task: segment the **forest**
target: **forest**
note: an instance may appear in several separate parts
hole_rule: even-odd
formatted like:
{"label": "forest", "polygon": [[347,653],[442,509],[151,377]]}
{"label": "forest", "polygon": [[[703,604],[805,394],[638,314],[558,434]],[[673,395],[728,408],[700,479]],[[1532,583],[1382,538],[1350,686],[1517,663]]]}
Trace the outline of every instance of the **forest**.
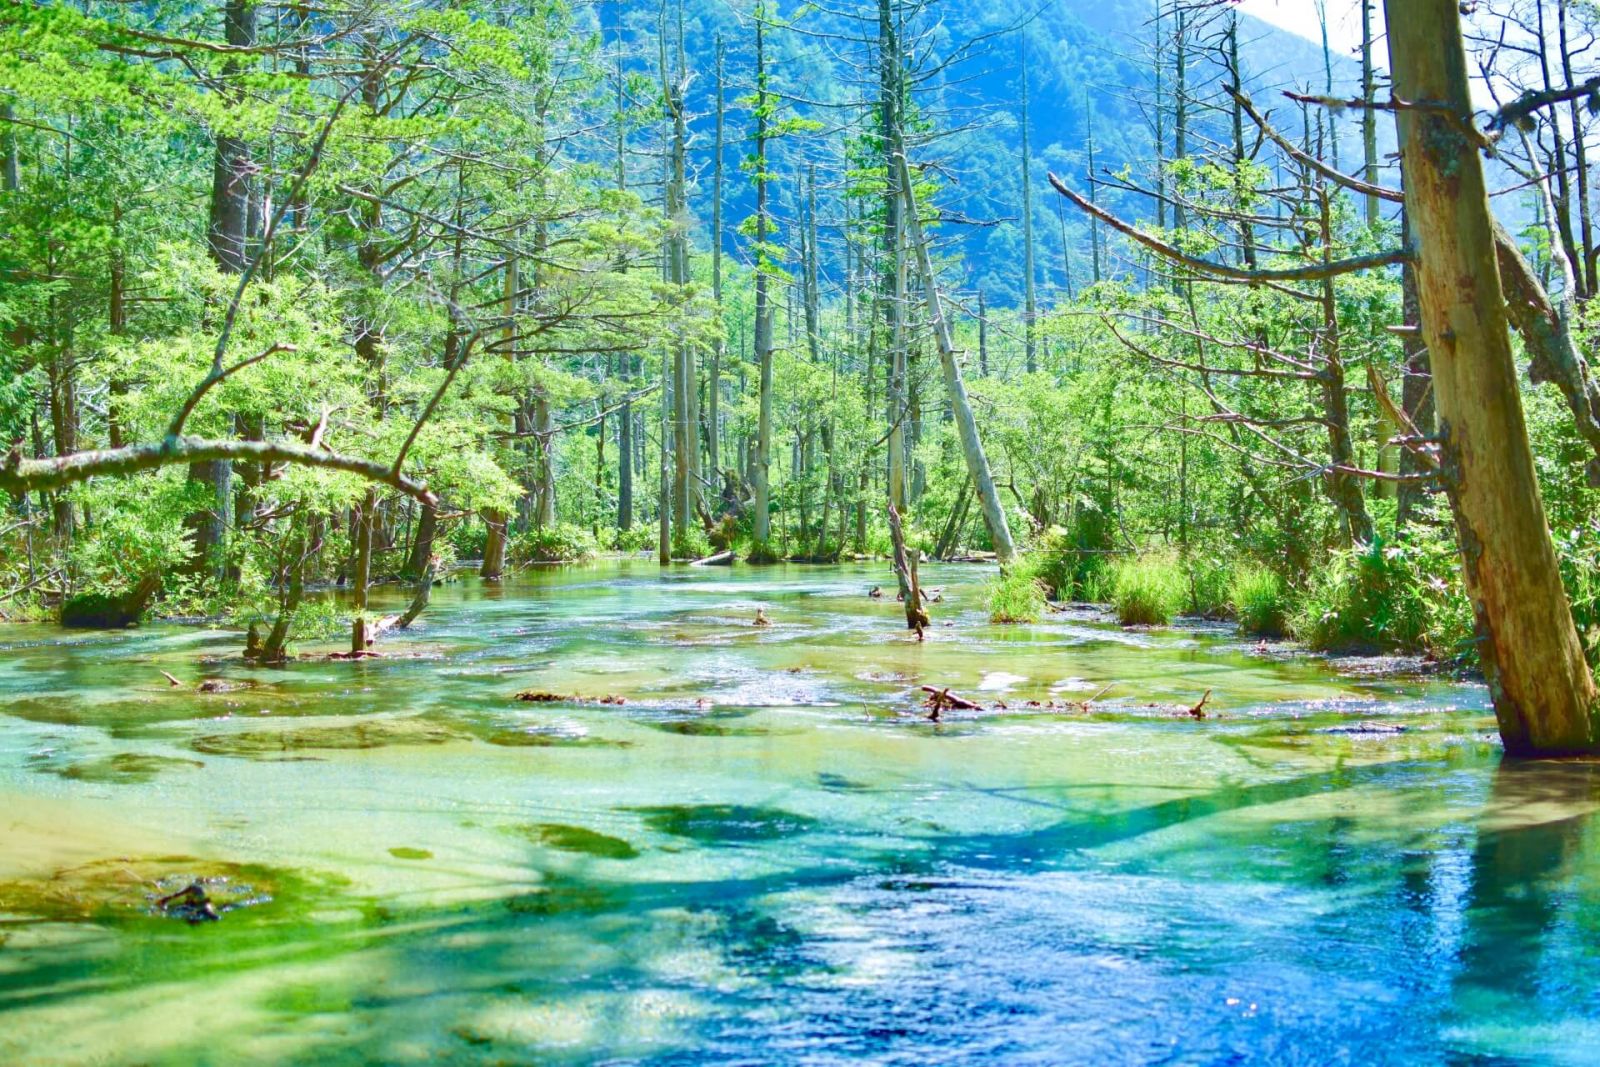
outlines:
{"label": "forest", "polygon": [[[1164,1032],[1185,1034],[1177,1062],[1244,1062],[1593,1061],[1593,930],[1600,920],[1592,758],[1600,749],[1600,231],[1600,6],[1592,0],[1141,0],[1137,2],[686,0],[14,0],[0,12],[0,737],[0,805],[25,813],[1,841],[0,954],[0,1050],[20,1062],[99,1062],[114,1046],[90,1029],[47,1055],[44,1035],[79,1017],[126,1028],[109,1062],[211,1062],[163,1036],[138,944],[172,946],[160,918],[237,927],[191,962],[241,1001],[221,1011],[230,1062],[529,1056],[544,1062],[738,1060],[756,1040],[741,1015],[799,1028],[772,1060],[1036,1059],[1066,1032],[1083,1037],[1082,1062],[1154,1062]],[[1361,961],[1411,906],[1457,939],[1437,1016],[1398,1039],[1420,979],[1374,959],[1334,973],[1239,930],[1161,961],[1202,970],[1226,1023],[1183,997],[1142,1013],[1091,1002],[1080,1019],[1019,991],[1029,969],[1061,995],[1111,942],[1078,933],[1096,904],[1054,884],[1056,906],[999,973],[974,971],[985,932],[926,915],[827,953],[826,931],[909,906],[888,881],[917,881],[1021,931],[1037,873],[1198,880],[1205,849],[1235,850],[1237,893],[1360,882],[1375,927],[1341,935]],[[898,951],[914,938],[976,984],[951,996],[971,1027],[897,1029],[908,1005],[879,991],[868,944],[890,943],[885,974],[920,974]],[[475,941],[452,967],[523,990],[382,1005],[347,965],[418,983],[452,931]],[[1582,993],[1514,1026],[1502,996],[1547,965]],[[317,943],[265,975],[291,991],[258,1009],[231,952]],[[1413,992],[1319,1033],[1312,1012],[1350,1011],[1360,965]],[[694,914],[719,969],[670,958],[659,910]],[[514,944],[535,929],[558,941],[559,971],[595,966],[595,986],[529,969]],[[47,932],[72,921],[111,931],[119,961]],[[412,874],[362,867],[360,830],[407,840],[379,858]],[[1124,922],[1185,924],[1130,888]],[[1257,806],[1307,832],[1290,844],[1248,820]],[[292,990],[328,969],[340,1008]],[[449,791],[476,830],[432,825]],[[98,865],[124,835],[130,848],[121,886]],[[321,1010],[359,1030],[288,1034]],[[746,1003],[735,977],[800,1003]],[[1313,922],[1277,896],[1266,908],[1292,930]],[[887,755],[884,729],[899,729],[918,770]],[[523,800],[545,820],[486,828]],[[1055,814],[1003,807],[1031,789]],[[1031,1022],[984,1045],[1007,1010]],[[1274,982],[1302,992],[1257,1015]],[[1445,894],[1451,856],[1477,873]],[[185,810],[158,833],[165,789]]]}

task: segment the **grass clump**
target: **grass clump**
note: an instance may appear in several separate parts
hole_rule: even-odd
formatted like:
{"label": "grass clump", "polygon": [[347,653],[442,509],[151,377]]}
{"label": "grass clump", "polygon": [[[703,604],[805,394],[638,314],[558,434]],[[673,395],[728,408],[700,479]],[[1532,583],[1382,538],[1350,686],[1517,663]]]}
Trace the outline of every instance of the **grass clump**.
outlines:
{"label": "grass clump", "polygon": [[1314,649],[1329,651],[1383,651],[1420,652],[1430,648],[1431,591],[1412,553],[1403,545],[1393,545],[1376,538],[1372,543],[1335,553],[1324,568],[1315,574],[1292,621],[1293,635]]}
{"label": "grass clump", "polygon": [[1040,621],[1047,607],[1047,586],[1037,573],[1035,557],[1023,557],[1004,569],[989,585],[988,593],[991,622],[1000,623],[1034,623]]}
{"label": "grass clump", "polygon": [[1166,624],[1180,611],[1188,598],[1188,584],[1184,571],[1172,557],[1163,555],[1147,555],[1122,561],[1112,567],[1111,580],[1112,602],[1120,623],[1125,626]]}
{"label": "grass clump", "polygon": [[1266,637],[1279,637],[1285,633],[1288,610],[1287,594],[1281,578],[1270,570],[1254,566],[1244,566],[1235,571],[1229,584],[1227,596],[1229,605],[1242,633]]}

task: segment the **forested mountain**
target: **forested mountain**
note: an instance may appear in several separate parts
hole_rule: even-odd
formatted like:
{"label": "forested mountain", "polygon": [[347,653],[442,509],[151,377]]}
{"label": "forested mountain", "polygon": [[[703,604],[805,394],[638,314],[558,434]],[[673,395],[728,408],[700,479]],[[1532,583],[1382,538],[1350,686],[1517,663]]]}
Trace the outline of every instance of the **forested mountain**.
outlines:
{"label": "forested mountain", "polygon": [[[1156,3],[1098,3],[1082,0],[1043,4],[1006,0],[991,4],[948,2],[933,7],[938,29],[930,33],[923,61],[930,69],[950,63],[929,80],[924,106],[937,115],[932,152],[948,187],[939,204],[961,224],[953,233],[965,262],[964,285],[998,307],[1022,304],[1022,72],[1026,63],[1033,172],[1088,176],[1091,152],[1096,173],[1144,172],[1156,155],[1157,101],[1173,94],[1171,44],[1161,45],[1165,83],[1157,85],[1158,40],[1171,37],[1174,16]],[[823,107],[796,107],[828,123],[870,86],[876,10],[868,5],[852,15],[824,7],[797,7],[773,48],[776,86]],[[725,45],[727,75],[742,93],[750,82],[749,19],[718,0],[692,0],[684,6],[688,64],[692,173],[700,195],[690,197],[700,243],[710,241],[707,179],[712,136],[717,41]],[[1349,96],[1358,89],[1360,67],[1356,60],[1245,15],[1237,23],[1246,91],[1278,104],[1276,90],[1327,91]],[[1080,287],[1092,281],[1088,226],[1050,197],[1036,196],[1033,203],[1038,285],[1051,290]],[[1193,17],[1207,25],[1189,32],[1187,71],[1196,140],[1220,143],[1229,135],[1221,86],[1227,82],[1225,26],[1202,12]],[[823,144],[803,143],[775,153],[775,166],[790,179],[777,184],[773,194],[781,216],[794,219],[799,213],[794,173],[812,160],[824,168],[825,189],[837,189],[843,165]],[[656,33],[660,12],[650,7],[626,12],[600,5],[593,13],[610,41],[619,30],[639,41]],[[1358,121],[1347,111],[1322,118],[1335,125],[1346,161],[1359,154]],[[1149,197],[1108,187],[1105,201],[1135,218],[1154,211]],[[735,219],[751,212],[754,195],[745,183],[734,183],[725,201]],[[1393,129],[1386,123],[1379,134],[1383,154],[1393,152]],[[1295,112],[1284,123],[1299,136],[1303,117]],[[733,235],[723,235],[729,253],[739,252]],[[648,44],[637,54],[652,63]]]}

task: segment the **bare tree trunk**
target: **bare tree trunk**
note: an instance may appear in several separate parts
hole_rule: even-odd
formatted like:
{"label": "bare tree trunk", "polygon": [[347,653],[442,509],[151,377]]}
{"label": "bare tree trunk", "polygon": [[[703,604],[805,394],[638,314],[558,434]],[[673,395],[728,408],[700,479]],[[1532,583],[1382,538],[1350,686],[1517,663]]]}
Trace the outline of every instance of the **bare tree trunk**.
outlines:
{"label": "bare tree trunk", "polygon": [[664,566],[671,563],[671,533],[670,529],[672,510],[670,465],[669,461],[672,413],[669,384],[671,362],[669,350],[663,347],[662,360],[662,396],[660,408],[657,516],[658,530],[658,562]]}
{"label": "bare tree trunk", "polygon": [[1029,107],[1029,87],[1026,44],[1026,29],[1022,34],[1021,77],[1021,165],[1023,235],[1025,371],[1031,375],[1038,370],[1036,333],[1037,303],[1035,287],[1035,262]]}
{"label": "bare tree trunk", "polygon": [[897,159],[906,209],[905,224],[917,258],[925,292],[931,325],[939,350],[945,383],[970,477],[981,504],[998,560],[1004,564],[1017,555],[1008,524],[978,432],[957,359],[948,322],[943,312],[937,284],[913,199],[909,168],[902,154]]}
{"label": "bare tree trunk", "polygon": [[13,106],[8,102],[0,105],[0,190],[13,193],[20,188],[20,167],[15,132],[12,122],[14,115]]}
{"label": "bare tree trunk", "polygon": [[[1589,201],[1589,179],[1584,118],[1586,105],[1575,96],[1569,103],[1569,115],[1572,126],[1574,158],[1575,197],[1578,205],[1579,222],[1578,247],[1580,263],[1574,265],[1576,275],[1581,279],[1583,295],[1592,296],[1600,291],[1600,277],[1598,277],[1591,209]],[[1557,0],[1558,42],[1564,77],[1568,86],[1575,84],[1567,19],[1571,0]]]}
{"label": "bare tree trunk", "polygon": [[[247,265],[253,165],[248,145],[238,137],[220,136],[215,139],[207,242],[213,259],[225,274],[239,274]],[[207,460],[190,465],[189,483],[209,490],[213,504],[190,515],[185,522],[194,535],[191,569],[197,573],[211,571],[219,580],[226,577],[225,547],[232,499],[232,464],[226,460]],[[248,0],[224,0],[224,38],[229,47],[246,48],[256,43],[256,5]],[[238,65],[229,59],[224,68],[229,73],[236,71]]]}
{"label": "bare tree trunk", "polygon": [[1395,97],[1440,103],[1442,108],[1399,110],[1396,117],[1404,163],[1407,209],[1418,239],[1418,290],[1439,415],[1443,477],[1456,515],[1465,582],[1476,616],[1478,649],[1507,753],[1526,756],[1590,752],[1600,747],[1593,711],[1597,695],[1562,586],[1533,465],[1512,356],[1481,161],[1466,130],[1473,112],[1456,0],[1385,0]]}
{"label": "bare tree trunk", "polygon": [[[1361,61],[1362,69],[1362,99],[1366,105],[1362,110],[1362,130],[1364,163],[1363,176],[1367,185],[1376,186],[1378,182],[1378,171],[1376,137],[1376,112],[1373,106],[1376,91],[1373,52],[1374,39],[1371,17],[1373,0],[1360,0],[1362,29]],[[1367,226],[1371,227],[1379,221],[1379,199],[1374,193],[1365,196],[1364,217]]]}
{"label": "bare tree trunk", "polygon": [[724,48],[720,35],[716,38],[716,100],[713,173],[712,242],[712,271],[713,301],[718,319],[713,341],[707,388],[707,440],[709,464],[713,485],[721,482],[720,433],[721,365],[726,345],[722,327],[723,164],[725,113]]}
{"label": "bare tree trunk", "polygon": [[[1321,344],[1324,366],[1318,377],[1328,436],[1331,467],[1326,476],[1330,498],[1342,520],[1344,538],[1348,544],[1366,544],[1372,541],[1374,529],[1362,495],[1360,482],[1348,471],[1357,467],[1350,432],[1347,395],[1333,280],[1329,275],[1322,280],[1322,302],[1323,318]],[[1321,229],[1324,263],[1331,261],[1332,237],[1329,193],[1325,188],[1320,191]]]}
{"label": "bare tree trunk", "polygon": [[753,468],[755,493],[752,562],[768,562],[772,560],[770,517],[770,464],[772,425],[773,361],[773,312],[768,288],[769,254],[765,246],[769,235],[767,155],[768,126],[767,105],[767,75],[765,64],[764,19],[759,17],[755,21],[757,100],[756,113],[755,153],[757,208],[756,219],[755,352],[759,367],[759,408],[757,438]]}
{"label": "bare tree trunk", "polygon": [[[676,78],[669,70],[664,24],[660,34],[660,73],[664,98],[671,121],[665,193],[669,228],[666,239],[666,281],[674,288],[680,301],[686,298],[689,281],[689,223],[686,192],[686,122],[683,93],[688,74],[685,70],[680,6],[678,32]],[[670,383],[673,421],[672,528],[673,543],[680,555],[687,554],[690,524],[694,516],[693,502],[697,499],[695,470],[698,453],[694,397],[697,387],[693,348],[680,326],[674,342]]]}

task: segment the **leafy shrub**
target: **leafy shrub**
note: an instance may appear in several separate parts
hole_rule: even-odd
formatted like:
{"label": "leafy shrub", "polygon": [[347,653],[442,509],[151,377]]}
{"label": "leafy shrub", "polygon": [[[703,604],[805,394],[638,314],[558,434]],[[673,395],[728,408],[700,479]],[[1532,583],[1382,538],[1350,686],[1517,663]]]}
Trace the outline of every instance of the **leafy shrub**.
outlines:
{"label": "leafy shrub", "polygon": [[635,524],[624,530],[616,530],[615,545],[617,551],[627,553],[638,553],[654,547],[656,543],[657,531],[655,525]]}
{"label": "leafy shrub", "polygon": [[1030,559],[1025,556],[1003,570],[989,583],[988,592],[991,621],[998,623],[1032,623],[1041,620],[1047,606],[1047,593],[1044,581],[1038,577]]}
{"label": "leafy shrub", "polygon": [[1270,570],[1255,566],[1244,566],[1234,572],[1228,588],[1228,603],[1241,631],[1248,634],[1272,637],[1282,636],[1285,631],[1288,607],[1286,592],[1281,578]]}
{"label": "leafy shrub", "polygon": [[588,531],[569,523],[557,523],[553,525],[528,530],[516,538],[509,547],[508,557],[513,564],[520,565],[532,563],[573,562],[592,558],[598,549],[595,539]]}
{"label": "leafy shrub", "polygon": [[482,560],[487,539],[487,528],[482,522],[461,522],[452,525],[446,537],[454,551],[455,558]]}
{"label": "leafy shrub", "polygon": [[[1418,564],[1419,551],[1411,546],[1388,543],[1377,537],[1372,543],[1335,553],[1324,568],[1315,574],[1292,621],[1293,634],[1312,648],[1333,651],[1376,650],[1414,652],[1430,649],[1431,606],[1430,587]],[[1444,591],[1434,586],[1432,593]]]}
{"label": "leafy shrub", "polygon": [[1187,583],[1183,570],[1172,557],[1164,555],[1146,555],[1134,559],[1122,560],[1111,569],[1112,599],[1119,622],[1124,626],[1166,624],[1182,609],[1187,597]]}
{"label": "leafy shrub", "polygon": [[1105,548],[1109,545],[1108,528],[1100,512],[1084,508],[1071,530],[1053,525],[1038,534],[1028,555],[1036,577],[1042,582],[1051,598],[1061,600],[1093,600],[1103,598],[1105,584],[1102,577],[1107,573]]}
{"label": "leafy shrub", "polygon": [[712,554],[712,543],[705,532],[698,527],[691,527],[681,536],[674,537],[672,545],[672,556],[677,559],[701,559]]}

